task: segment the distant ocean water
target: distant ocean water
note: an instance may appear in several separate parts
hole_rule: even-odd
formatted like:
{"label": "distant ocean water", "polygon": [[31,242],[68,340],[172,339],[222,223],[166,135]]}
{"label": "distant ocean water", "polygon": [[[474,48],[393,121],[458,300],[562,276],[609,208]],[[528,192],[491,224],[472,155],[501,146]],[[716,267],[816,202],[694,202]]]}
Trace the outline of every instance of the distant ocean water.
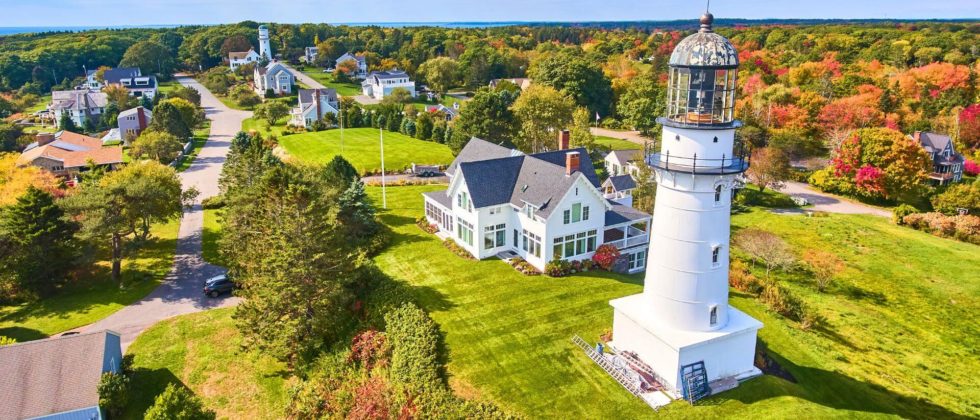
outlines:
{"label": "distant ocean water", "polygon": [[[515,22],[427,22],[423,23],[415,22],[393,22],[373,23],[365,22],[331,23],[337,25],[364,26],[405,27],[434,26],[452,28],[469,28],[494,27],[516,25],[529,23],[531,22]],[[0,27],[0,36],[27,33],[36,33],[58,31],[66,31],[75,32],[99,29],[155,28],[167,28],[180,26],[182,25],[136,25],[132,26],[118,25],[111,25],[107,26],[51,26],[29,27]]]}

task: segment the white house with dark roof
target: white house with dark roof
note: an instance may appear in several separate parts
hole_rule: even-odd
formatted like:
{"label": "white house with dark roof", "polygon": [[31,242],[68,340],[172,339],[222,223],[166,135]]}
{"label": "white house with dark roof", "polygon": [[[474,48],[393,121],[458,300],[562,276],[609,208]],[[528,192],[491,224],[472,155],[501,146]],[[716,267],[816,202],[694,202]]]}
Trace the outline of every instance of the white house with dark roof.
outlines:
{"label": "white house with dark roof", "polygon": [[77,127],[82,127],[87,120],[93,120],[97,122],[101,117],[108,102],[108,98],[106,94],[101,92],[84,89],[78,90],[56,91],[52,91],[52,101],[48,106],[48,110],[56,124],[60,124],[61,119],[63,114],[67,113]]}
{"label": "white house with dark roof", "polygon": [[356,71],[349,76],[359,79],[363,79],[367,77],[368,73],[368,66],[365,55],[355,55],[348,52],[335,59],[335,69],[342,63],[346,61],[352,60],[356,62]]}
{"label": "white house with dark roof", "polygon": [[99,406],[98,386],[104,373],[121,373],[122,354],[119,333],[107,330],[102,331],[0,346],[0,370],[3,374],[0,383],[0,419],[76,419],[97,420],[105,418]]}
{"label": "white house with dark roof", "polygon": [[626,175],[631,175],[636,176],[639,171],[639,165],[643,165],[643,154],[642,150],[613,150],[606,155],[604,159],[604,164],[606,172],[609,176]]}
{"label": "white house with dark roof", "polygon": [[411,80],[406,72],[395,69],[387,71],[379,71],[371,72],[362,83],[362,90],[363,94],[378,100],[382,100],[386,96],[396,89],[403,89],[409,92],[413,98],[417,96],[415,86],[415,82]]}
{"label": "white house with dark roof", "polygon": [[290,94],[292,91],[292,87],[295,83],[295,77],[284,65],[277,61],[271,61],[265,66],[256,66],[253,73],[255,90],[258,94],[263,95],[270,89],[277,95]]}
{"label": "white house with dark roof", "polygon": [[230,52],[228,58],[230,70],[235,71],[240,67],[247,64],[260,62],[262,58],[255,50],[250,48],[248,51],[242,52]]}
{"label": "white house with dark roof", "polygon": [[933,162],[933,170],[929,174],[929,178],[941,185],[953,182],[958,182],[962,180],[965,159],[962,155],[956,152],[952,141],[950,137],[945,135],[928,132],[922,132],[916,131],[910,137],[918,143],[930,156]]}
{"label": "white house with dark roof", "polygon": [[495,256],[516,254],[540,270],[553,259],[582,260],[591,258],[598,246],[608,242],[617,246],[623,254],[619,267],[624,271],[634,272],[644,270],[646,260],[651,216],[605,197],[586,149],[568,149],[568,132],[564,131],[559,140],[559,150],[528,155],[476,138],[471,139],[446,171],[450,182],[448,190],[423,193],[427,221],[438,227],[438,235],[451,238],[475,257],[481,259]]}
{"label": "white house with dark roof", "polygon": [[337,93],[335,89],[302,89],[298,91],[298,106],[291,110],[288,124],[299,127],[310,128],[314,122],[323,119],[325,115],[330,114],[339,115],[339,101]]}
{"label": "white house with dark roof", "polygon": [[136,67],[120,67],[104,70],[101,82],[96,77],[96,70],[91,70],[86,72],[86,87],[90,89],[97,90],[113,85],[122,86],[126,88],[132,96],[139,97],[145,96],[151,99],[155,97],[158,91],[158,85],[155,75],[142,75],[140,68]]}

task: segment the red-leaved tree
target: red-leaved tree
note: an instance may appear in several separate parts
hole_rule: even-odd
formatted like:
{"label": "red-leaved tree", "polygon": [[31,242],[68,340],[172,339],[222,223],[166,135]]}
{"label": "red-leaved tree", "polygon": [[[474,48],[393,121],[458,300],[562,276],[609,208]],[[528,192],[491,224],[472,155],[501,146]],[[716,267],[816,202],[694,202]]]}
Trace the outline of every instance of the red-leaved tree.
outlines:
{"label": "red-leaved tree", "polygon": [[621,255],[617,247],[611,244],[604,244],[599,246],[592,259],[597,265],[606,270],[610,270]]}

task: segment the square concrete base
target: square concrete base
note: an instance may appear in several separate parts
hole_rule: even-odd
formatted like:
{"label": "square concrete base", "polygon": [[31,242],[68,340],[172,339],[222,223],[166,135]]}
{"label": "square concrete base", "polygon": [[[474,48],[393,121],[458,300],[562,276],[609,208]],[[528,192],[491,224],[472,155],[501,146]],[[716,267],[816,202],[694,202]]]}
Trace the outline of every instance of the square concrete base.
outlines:
{"label": "square concrete base", "polygon": [[638,294],[610,301],[614,308],[613,345],[618,351],[633,351],[659,375],[662,382],[678,397],[681,392],[681,366],[704,361],[709,383],[726,378],[742,380],[762,374],[754,365],[757,331],[762,327],[762,323],[730,306],[728,310],[729,323],[722,328],[712,331],[688,331],[675,329],[661,322],[650,309],[649,299],[642,294]]}

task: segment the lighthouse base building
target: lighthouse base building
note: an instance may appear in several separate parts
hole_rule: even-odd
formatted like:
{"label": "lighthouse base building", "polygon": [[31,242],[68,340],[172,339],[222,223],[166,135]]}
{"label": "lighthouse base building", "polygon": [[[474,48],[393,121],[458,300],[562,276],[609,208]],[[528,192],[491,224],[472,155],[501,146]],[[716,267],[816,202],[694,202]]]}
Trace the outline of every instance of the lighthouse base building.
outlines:
{"label": "lighthouse base building", "polygon": [[[614,308],[613,341],[609,345],[617,349],[634,352],[659,375],[663,385],[678,397],[684,396],[684,387],[681,368],[702,362],[708,383],[729,379],[742,380],[761,375],[761,371],[754,366],[757,331],[764,325],[750,316],[734,308],[729,308],[729,319],[725,327],[712,331],[699,331],[679,330],[662,321],[648,306],[648,300],[642,293],[610,301]],[[723,390],[714,386],[715,392]]]}
{"label": "lighthouse base building", "polygon": [[731,205],[736,178],[749,168],[749,160],[743,146],[736,141],[735,131],[742,124],[733,117],[739,54],[728,40],[710,29],[714,17],[706,13],[701,19],[701,30],[680,42],[671,55],[666,115],[657,120],[663,127],[660,151],[645,157],[645,163],[652,168],[658,184],[652,223],[649,255],[643,293],[610,301],[614,311],[612,348],[642,362],[637,371],[650,376],[670,393],[692,401],[737,386],[739,381],[762,373],[754,365],[757,332],[763,324],[729,305],[729,254]]}

